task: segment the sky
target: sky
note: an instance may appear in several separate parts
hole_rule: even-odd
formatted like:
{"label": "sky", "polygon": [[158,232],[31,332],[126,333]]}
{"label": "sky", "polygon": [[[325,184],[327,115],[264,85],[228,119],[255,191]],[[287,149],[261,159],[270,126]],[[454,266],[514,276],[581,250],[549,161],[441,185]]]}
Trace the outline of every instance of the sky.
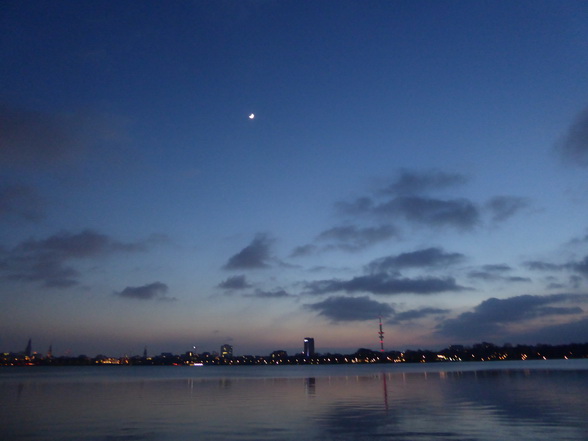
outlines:
{"label": "sky", "polygon": [[51,344],[54,355],[128,355],[165,352],[218,351],[221,344],[232,344],[235,354],[266,355],[275,350],[301,353],[304,337],[315,337],[316,351],[350,353],[359,348],[379,349],[378,322],[382,317],[386,350],[429,349],[486,341],[498,344],[562,344],[588,341],[588,3],[580,1],[190,1],[94,2],[5,0],[0,11],[0,351],[22,351],[31,337],[34,350],[44,354]]}

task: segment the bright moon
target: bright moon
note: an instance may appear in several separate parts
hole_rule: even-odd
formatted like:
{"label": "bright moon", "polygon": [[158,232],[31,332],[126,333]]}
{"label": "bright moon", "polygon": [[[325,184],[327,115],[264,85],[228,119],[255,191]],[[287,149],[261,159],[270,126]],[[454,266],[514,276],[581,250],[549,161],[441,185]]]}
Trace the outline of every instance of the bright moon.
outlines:
{"label": "bright moon", "polygon": [[252,113],[249,115],[249,119],[254,119],[255,117],[256,116]]}

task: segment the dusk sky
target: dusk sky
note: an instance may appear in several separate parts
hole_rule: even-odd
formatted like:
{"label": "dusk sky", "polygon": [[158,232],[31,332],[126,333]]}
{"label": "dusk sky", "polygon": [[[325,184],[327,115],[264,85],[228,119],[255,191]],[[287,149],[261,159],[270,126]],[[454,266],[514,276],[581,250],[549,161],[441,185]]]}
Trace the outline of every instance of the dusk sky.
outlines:
{"label": "dusk sky", "polygon": [[588,7],[585,1],[91,1],[4,1],[0,7],[0,351],[22,351],[31,337],[34,350],[45,353],[51,344],[55,354],[119,355],[168,352],[217,351],[222,343],[232,344],[236,354],[266,354],[279,349],[301,353],[303,337],[315,337],[317,352],[353,352],[360,347],[378,349],[378,316],[383,318],[386,350],[429,349],[476,342],[554,344],[588,341]]}

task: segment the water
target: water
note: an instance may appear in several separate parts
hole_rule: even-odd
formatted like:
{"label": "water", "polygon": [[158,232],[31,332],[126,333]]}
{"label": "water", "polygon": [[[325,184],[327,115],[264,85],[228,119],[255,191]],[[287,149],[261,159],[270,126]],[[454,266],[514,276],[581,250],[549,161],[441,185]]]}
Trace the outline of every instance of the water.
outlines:
{"label": "water", "polygon": [[471,440],[587,440],[588,434],[588,360],[398,365],[190,367],[60,367],[0,368],[0,440],[77,440],[81,441],[202,440]]}

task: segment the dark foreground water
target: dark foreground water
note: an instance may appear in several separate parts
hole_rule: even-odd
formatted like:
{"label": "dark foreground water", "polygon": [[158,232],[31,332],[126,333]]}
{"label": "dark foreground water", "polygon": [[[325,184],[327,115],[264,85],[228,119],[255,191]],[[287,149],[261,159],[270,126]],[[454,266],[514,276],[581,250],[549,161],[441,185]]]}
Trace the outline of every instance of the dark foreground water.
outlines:
{"label": "dark foreground water", "polygon": [[550,440],[588,440],[588,360],[496,362],[413,365],[218,367],[57,367],[0,368],[0,440],[103,440],[107,441],[154,440],[442,440]]}

